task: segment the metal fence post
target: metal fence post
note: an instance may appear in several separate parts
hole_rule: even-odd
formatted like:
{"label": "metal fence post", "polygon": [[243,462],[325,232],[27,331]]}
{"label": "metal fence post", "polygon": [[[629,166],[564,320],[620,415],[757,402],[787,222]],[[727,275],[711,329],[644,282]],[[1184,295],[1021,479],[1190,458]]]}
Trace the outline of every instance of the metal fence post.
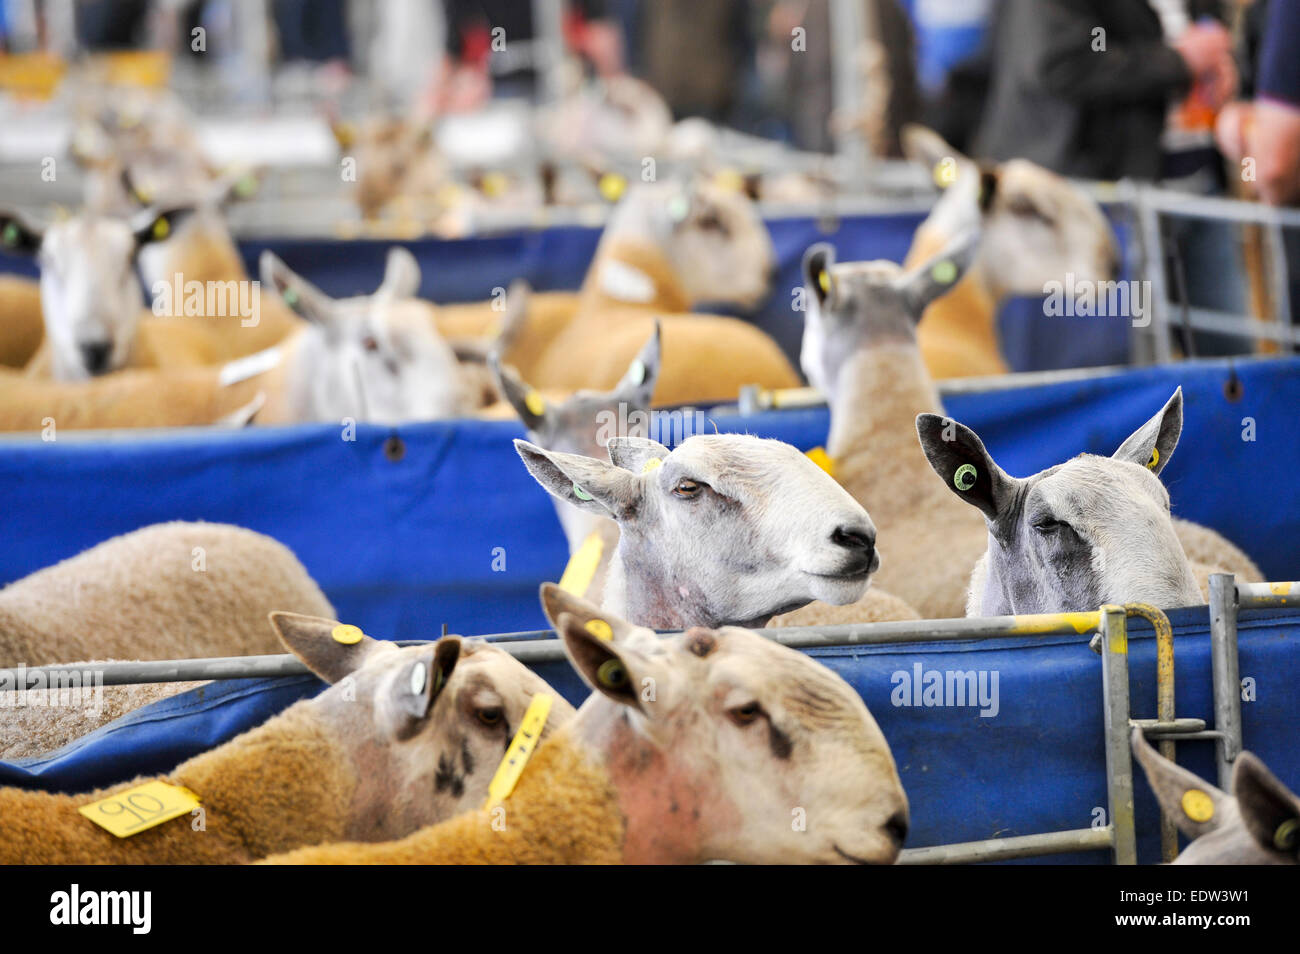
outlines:
{"label": "metal fence post", "polygon": [[1216,751],[1219,787],[1230,792],[1233,764],[1242,747],[1241,694],[1237,624],[1238,599],[1234,576],[1230,574],[1212,574],[1209,579],[1213,692],[1215,712],[1215,729],[1220,735]]}
{"label": "metal fence post", "polygon": [[1126,613],[1122,606],[1108,605],[1102,607],[1101,647],[1103,680],[1104,725],[1109,811],[1113,837],[1112,846],[1114,864],[1131,865],[1137,864],[1132,765],[1129,736],[1130,700]]}

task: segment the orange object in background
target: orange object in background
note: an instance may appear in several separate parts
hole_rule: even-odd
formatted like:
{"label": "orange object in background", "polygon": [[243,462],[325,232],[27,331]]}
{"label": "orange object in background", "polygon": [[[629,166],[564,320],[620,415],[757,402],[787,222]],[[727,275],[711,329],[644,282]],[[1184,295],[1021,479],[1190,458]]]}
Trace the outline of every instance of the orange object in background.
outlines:
{"label": "orange object in background", "polygon": [[115,52],[95,54],[89,58],[90,69],[108,85],[117,86],[131,86],[151,88],[165,88],[169,83],[172,61],[170,53],[157,50]]}
{"label": "orange object in background", "polygon": [[0,54],[0,89],[19,97],[44,100],[51,98],[67,70],[67,64],[61,57],[41,51],[9,54]]}

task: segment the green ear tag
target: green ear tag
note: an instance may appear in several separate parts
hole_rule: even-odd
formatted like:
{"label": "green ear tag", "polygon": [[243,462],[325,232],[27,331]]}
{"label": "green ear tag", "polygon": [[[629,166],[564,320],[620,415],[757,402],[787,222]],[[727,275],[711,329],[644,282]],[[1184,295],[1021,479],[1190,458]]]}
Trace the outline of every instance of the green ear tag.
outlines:
{"label": "green ear tag", "polygon": [[2,236],[4,244],[9,247],[15,247],[19,244],[20,236],[20,231],[17,225],[12,222],[8,222],[5,226],[0,236]]}
{"label": "green ear tag", "polygon": [[1274,847],[1281,851],[1290,852],[1295,850],[1300,839],[1300,820],[1292,818],[1282,822],[1276,830],[1273,839]]}
{"label": "green ear tag", "polygon": [[627,672],[621,661],[617,659],[608,659],[599,666],[597,672],[598,681],[607,688],[617,689],[627,684],[628,678]]}
{"label": "green ear tag", "polygon": [[945,260],[937,263],[931,268],[931,276],[933,280],[941,284],[950,284],[956,280],[958,272],[956,264],[949,260]]}
{"label": "green ear tag", "polygon": [[257,188],[257,180],[252,175],[241,178],[236,184],[234,190],[235,194],[241,198],[246,198],[254,194]]}
{"label": "green ear tag", "polygon": [[290,308],[296,308],[300,301],[298,293],[294,288],[287,288],[281,293],[284,301]]}
{"label": "green ear tag", "polygon": [[956,470],[953,480],[954,486],[959,490],[964,492],[972,488],[976,482],[977,474],[977,469],[972,465],[968,463],[962,465]]}
{"label": "green ear tag", "polygon": [[169,234],[171,230],[170,222],[165,217],[161,217],[154,222],[152,230],[153,238],[158,241],[164,240]]}
{"label": "green ear tag", "polygon": [[573,491],[576,497],[581,500],[588,501],[594,500],[592,499],[594,498],[575,483],[573,486]]}
{"label": "green ear tag", "polygon": [[667,204],[668,214],[672,222],[679,223],[686,219],[690,209],[690,200],[686,196],[678,194],[671,198]]}

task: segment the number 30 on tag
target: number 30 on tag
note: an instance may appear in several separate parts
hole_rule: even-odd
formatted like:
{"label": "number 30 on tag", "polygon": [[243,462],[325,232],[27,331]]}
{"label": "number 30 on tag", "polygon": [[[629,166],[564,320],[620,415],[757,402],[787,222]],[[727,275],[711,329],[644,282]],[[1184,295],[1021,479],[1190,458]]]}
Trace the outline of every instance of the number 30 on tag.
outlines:
{"label": "number 30 on tag", "polygon": [[200,804],[199,798],[188,789],[159,781],[152,781],[130,789],[120,792],[79,808],[79,813],[119,838],[125,838],[190,812]]}

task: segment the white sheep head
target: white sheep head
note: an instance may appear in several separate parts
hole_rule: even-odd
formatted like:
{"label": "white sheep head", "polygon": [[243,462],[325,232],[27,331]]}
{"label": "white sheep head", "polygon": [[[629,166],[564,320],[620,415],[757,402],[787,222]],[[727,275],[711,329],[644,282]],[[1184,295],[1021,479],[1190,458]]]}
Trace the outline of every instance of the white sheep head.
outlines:
{"label": "white sheep head", "polygon": [[930,303],[950,290],[968,270],[977,252],[979,237],[977,229],[957,237],[935,257],[909,270],[887,260],[837,263],[833,246],[821,242],[806,249],[802,265],[804,288],[804,329],[800,356],[801,366],[808,380],[832,402],[838,395],[843,369],[868,349],[886,344],[916,344],[916,326]]}
{"label": "white sheep head", "polygon": [[508,654],[485,643],[448,635],[432,644],[402,648],[326,619],[279,612],[271,614],[271,623],[288,649],[331,687],[305,706],[356,758],[360,774],[354,803],[371,807],[354,813],[361,827],[346,836],[366,840],[386,840],[482,806],[488,786],[535,693],[549,693],[555,697],[542,737],[569,721],[574,710],[541,679]]}
{"label": "white sheep head", "polygon": [[54,377],[59,380],[82,380],[122,368],[127,364],[145,302],[135,265],[143,249],[170,238],[194,209],[190,205],[161,209],[146,209],[129,219],[86,214],[74,216],[40,229],[14,214],[0,213],[0,246],[10,252],[35,256],[40,267],[41,304]]}
{"label": "white sheep head", "polygon": [[1233,764],[1231,796],[1155,752],[1139,728],[1132,728],[1131,747],[1145,773],[1163,811],[1192,842],[1173,862],[1180,865],[1295,865],[1300,862],[1300,800],[1251,752],[1240,752]]}
{"label": "white sheep head", "polygon": [[859,600],[881,560],[875,548],[876,529],[866,511],[823,470],[788,443],[745,435],[692,435],[673,450],[647,438],[615,437],[608,444],[609,461],[545,450],[520,439],[514,444],[530,473],[557,499],[620,524],[620,542],[606,586],[606,605],[645,626],[763,624],[772,616],[818,600],[839,606]]}
{"label": "white sheep head", "polygon": [[1157,476],[1171,458],[1182,428],[1182,394],[1179,388],[1161,410],[1130,436],[1110,458],[1085,453],[1027,478],[1011,478],[995,463],[976,434],[963,425],[934,414],[919,414],[916,424],[922,447],[931,465],[950,491],[983,513],[989,532],[989,549],[972,580],[968,614],[985,616],[1091,610],[1108,603],[1146,602],[1163,608],[1201,604],[1202,600],[1195,576],[1174,530],[1168,492]]}
{"label": "white sheep head", "polygon": [[340,420],[346,417],[388,424],[411,420],[452,417],[467,411],[462,374],[451,346],[438,334],[431,319],[432,306],[414,298],[420,282],[420,269],[409,251],[396,246],[390,250],[383,282],[374,294],[334,300],[291,270],[270,251],[262,252],[261,267],[262,285],[280,295],[287,305],[308,322],[293,388],[301,420]]}
{"label": "white sheep head", "polygon": [[724,188],[699,178],[689,182],[669,181],[635,184],[611,214],[601,244],[629,240],[652,244],[661,250],[689,299],[694,303],[723,303],[750,309],[760,304],[769,292],[776,267],[774,249],[756,204],[741,191]]}
{"label": "white sheep head", "polygon": [[978,265],[983,278],[995,294],[1044,295],[1046,283],[1063,281],[1068,273],[1077,281],[1100,282],[1114,280],[1119,269],[1119,252],[1113,231],[1096,201],[1077,185],[1027,160],[1015,159],[992,166],[980,166],[925,127],[910,125],[901,130],[904,153],[935,171],[935,180],[945,190],[921,228],[952,236],[981,225],[983,236]]}
{"label": "white sheep head", "polygon": [[570,727],[605,763],[625,817],[624,861],[686,863],[715,859],[749,863],[894,863],[908,831],[908,806],[887,741],[857,693],[836,674],[812,659],[753,632],[735,627],[697,628],[666,638],[631,624],[549,583],[542,587],[542,602],[572,664],[593,691]]}

